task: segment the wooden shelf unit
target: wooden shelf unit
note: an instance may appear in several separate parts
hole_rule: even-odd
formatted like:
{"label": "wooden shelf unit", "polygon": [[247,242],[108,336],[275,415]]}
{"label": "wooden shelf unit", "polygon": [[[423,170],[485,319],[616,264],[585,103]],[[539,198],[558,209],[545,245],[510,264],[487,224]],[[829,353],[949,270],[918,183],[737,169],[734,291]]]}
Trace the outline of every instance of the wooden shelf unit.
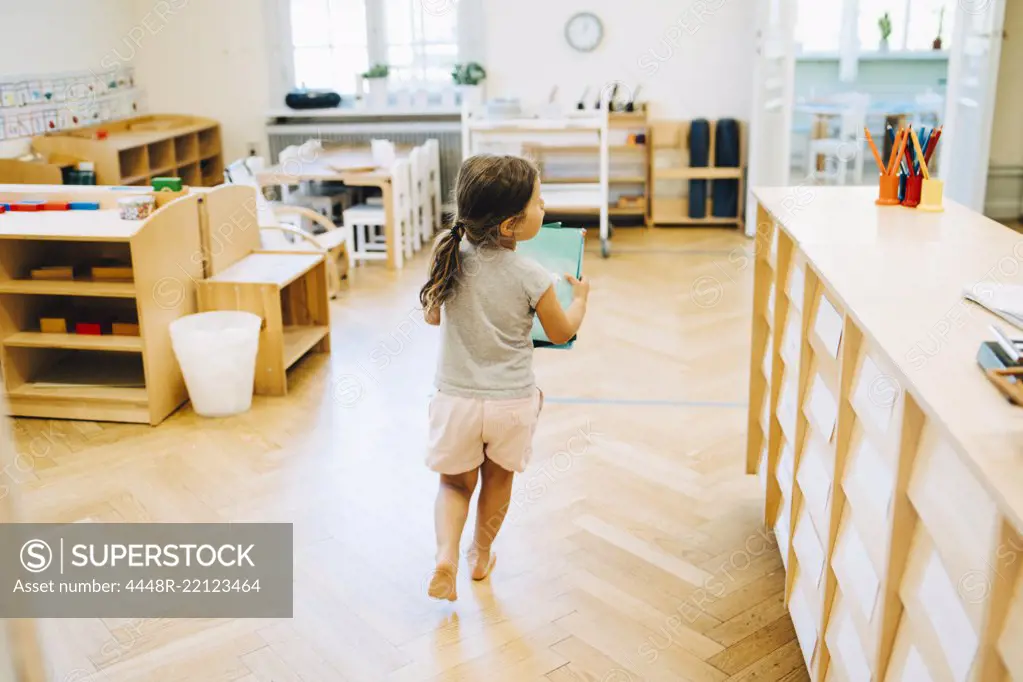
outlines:
{"label": "wooden shelf unit", "polygon": [[[202,277],[199,196],[187,194],[166,200],[147,220],[121,221],[116,201],[130,192],[112,187],[0,186],[0,201],[9,202],[37,199],[49,201],[98,201],[99,211],[9,212],[0,215],[0,366],[10,415],[17,416],[158,424],[187,400],[187,392],[170,343],[169,322],[196,311],[195,285]],[[38,319],[54,309],[76,311],[83,319],[124,318],[139,324],[139,336],[94,336],[40,332]],[[133,281],[53,281],[29,279],[29,269],[42,265],[63,264],[86,266],[108,257],[132,263]]]}
{"label": "wooden shelf unit", "polygon": [[[31,144],[35,150],[48,155],[56,154],[91,161],[95,164],[96,182],[100,185],[149,185],[154,177],[181,177],[184,184],[192,186],[215,186],[223,183],[224,164],[219,124],[214,120],[193,116],[169,114],[155,114],[116,121],[34,137]],[[102,130],[107,132],[106,139],[98,139],[97,133]]]}
{"label": "wooden shelf unit", "polygon": [[[608,184],[614,186],[640,186],[643,192],[628,192],[630,196],[641,196],[641,201],[634,205],[622,206],[613,197],[609,203],[609,215],[641,219],[644,224],[650,226],[650,186],[649,130],[646,109],[634,112],[610,112],[608,116],[609,135],[613,137],[632,134],[645,134],[647,143],[626,144],[617,142],[608,145],[609,163],[613,168],[615,164],[630,164],[636,167],[626,174],[609,173]],[[575,184],[600,182],[597,174],[581,176],[552,175],[547,172],[551,165],[568,160],[574,163],[591,160],[595,170],[599,161],[599,144],[540,144],[530,142],[523,144],[523,153],[536,161],[540,167],[542,184]],[[598,212],[594,209],[559,209],[551,215],[596,216]]]}
{"label": "wooden shelf unit", "polygon": [[[745,205],[746,139],[746,124],[740,121],[739,132],[740,158],[738,167],[718,167],[714,166],[716,136],[716,121],[710,121],[710,142],[708,167],[694,167],[689,165],[688,141],[691,121],[652,121],[647,141],[652,145],[650,158],[651,212],[653,224],[662,225],[730,225],[742,228],[744,221]],[[737,214],[733,217],[713,216],[713,201],[711,188],[713,180],[738,180]],[[706,208],[706,216],[702,218],[690,218],[688,208],[688,180],[708,180]],[[673,182],[679,185],[670,192],[665,190],[665,183]]]}
{"label": "wooden shelf unit", "polygon": [[255,207],[255,188],[243,185],[223,185],[213,189],[200,189],[193,192],[203,198],[203,217],[201,232],[206,278],[197,285],[198,304],[200,311],[241,310],[254,313],[263,320],[256,362],[255,393],[259,395],[287,395],[287,370],[309,352],[330,352],[330,316],[326,263],[323,254],[295,251],[262,251]]}
{"label": "wooden shelf unit", "polygon": [[[1022,412],[1001,398],[976,365],[975,354],[994,318],[977,308],[960,311],[962,290],[1019,242],[1011,231],[946,200],[946,213],[924,215],[900,207],[876,208],[876,189],[825,188],[799,213],[787,209],[798,188],[760,189],[755,245],[747,472],[759,474],[765,494],[765,523],[774,529],[786,574],[785,599],[811,681],[844,680],[960,680],[978,682],[1023,679],[1023,483],[1015,454],[1023,440]],[[945,314],[956,316],[937,347],[929,335]],[[918,263],[905,256],[925,243],[929,258]],[[1006,284],[1023,284],[1023,273],[1015,270],[1001,279]],[[934,271],[942,271],[942,282],[926,279]]]}

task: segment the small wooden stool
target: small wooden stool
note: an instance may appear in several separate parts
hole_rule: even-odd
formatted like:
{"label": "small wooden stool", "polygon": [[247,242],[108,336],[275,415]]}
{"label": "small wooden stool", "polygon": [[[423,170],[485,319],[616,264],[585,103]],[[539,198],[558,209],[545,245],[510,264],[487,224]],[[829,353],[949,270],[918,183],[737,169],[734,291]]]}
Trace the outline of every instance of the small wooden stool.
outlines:
{"label": "small wooden stool", "polygon": [[200,311],[237,310],[254,313],[262,318],[255,378],[255,394],[283,396],[287,393],[286,371],[309,351],[330,352],[329,302],[325,259],[322,255],[290,252],[257,252],[244,257],[220,273],[197,283],[198,306]]}

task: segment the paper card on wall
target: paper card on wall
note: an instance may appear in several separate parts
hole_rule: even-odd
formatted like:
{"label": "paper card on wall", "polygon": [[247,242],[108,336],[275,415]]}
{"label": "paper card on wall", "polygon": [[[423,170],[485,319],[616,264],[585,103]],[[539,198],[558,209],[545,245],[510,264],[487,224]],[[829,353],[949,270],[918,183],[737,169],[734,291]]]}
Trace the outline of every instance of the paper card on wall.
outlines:
{"label": "paper card on wall", "polygon": [[21,137],[20,128],[20,122],[17,116],[13,114],[7,114],[4,120],[5,137],[8,139],[12,139]]}
{"label": "paper card on wall", "polygon": [[17,87],[13,84],[5,84],[0,87],[0,106],[7,107],[13,107],[17,106]]}
{"label": "paper card on wall", "polygon": [[793,625],[803,654],[804,660],[808,668],[812,667],[817,641],[817,632],[815,622],[801,590],[797,586],[790,599],[789,607]]}
{"label": "paper card on wall", "polygon": [[851,601],[855,601],[868,622],[872,619],[879,592],[879,579],[857,529],[851,521],[847,520],[843,529],[836,552],[835,560],[839,568],[838,572],[844,580],[840,579],[843,589],[848,595]]}
{"label": "paper card on wall", "polygon": [[32,115],[28,114],[22,114],[18,116],[19,128],[20,137],[29,137],[34,134],[33,119]]}
{"label": "paper card on wall", "polygon": [[60,103],[66,100],[67,94],[68,80],[63,78],[53,79],[52,88],[53,86],[53,101]]}
{"label": "paper card on wall", "polygon": [[774,532],[776,541],[784,567],[788,570],[789,548],[789,509],[787,504],[785,504],[775,523]]}
{"label": "paper card on wall", "polygon": [[938,638],[956,682],[966,682],[974,661],[978,645],[978,637],[959,598],[958,592],[943,565],[937,552],[932,551],[927,563],[918,592],[918,597]]}
{"label": "paper card on wall", "polygon": [[881,455],[870,441],[867,435],[863,434],[854,455],[854,461],[848,475],[852,478],[855,486],[867,496],[869,502],[874,508],[874,513],[881,519],[887,520],[894,491],[894,475],[890,468]]}
{"label": "paper card on wall", "polygon": [[819,432],[827,442],[830,442],[835,428],[838,412],[837,402],[819,374],[815,375],[810,397],[810,412],[813,416]]}
{"label": "paper card on wall", "polygon": [[21,82],[17,84],[16,97],[17,101],[16,106],[25,106],[30,103],[29,86],[28,82]]}
{"label": "paper card on wall", "polygon": [[830,355],[837,359],[843,331],[843,320],[841,316],[826,297],[822,296],[820,300],[815,322],[815,330]]}
{"label": "paper card on wall", "polygon": [[42,81],[42,99],[46,102],[51,102],[55,100],[55,81],[52,79],[46,79]]}
{"label": "paper card on wall", "polygon": [[797,309],[802,310],[805,284],[805,276],[803,268],[797,263],[792,266],[788,286],[788,296],[791,304],[795,306]]}
{"label": "paper card on wall", "polygon": [[5,117],[2,115],[0,115],[0,140],[6,139],[6,128]]}
{"label": "paper card on wall", "polygon": [[788,365],[794,369],[798,366],[802,341],[801,336],[801,320],[799,314],[790,307],[788,317],[782,343],[782,348],[783,356],[786,360]]}
{"label": "paper card on wall", "polygon": [[[822,457],[828,456],[824,453],[816,450],[819,445],[817,439],[812,438],[807,441],[807,446],[801,459],[799,470],[797,476],[802,492],[813,512],[816,520],[820,521],[826,518],[829,499],[832,491],[832,481],[822,461]],[[825,532],[828,528],[818,529]]]}
{"label": "paper card on wall", "polygon": [[819,586],[823,572],[825,559],[823,549],[808,518],[804,515],[797,523],[792,542],[798,557],[805,573],[813,579],[815,585]]}
{"label": "paper card on wall", "polygon": [[795,391],[792,387],[793,380],[785,380],[780,394],[778,408],[778,418],[783,427],[790,438],[795,436],[796,416]]}
{"label": "paper card on wall", "polygon": [[37,80],[28,81],[28,103],[39,103],[44,101],[42,82]]}
{"label": "paper card on wall", "polygon": [[52,132],[58,129],[58,113],[56,109],[44,111],[45,132]]}
{"label": "paper card on wall", "polygon": [[863,357],[854,396],[857,405],[866,411],[864,418],[869,419],[882,434],[886,433],[890,422],[894,405],[900,391],[900,387],[895,379],[882,373],[880,369],[868,354]]}
{"label": "paper card on wall", "polygon": [[779,487],[786,500],[791,500],[791,496],[794,476],[792,468],[793,466],[793,457],[791,447],[786,444],[779,459],[776,471],[776,476]]}
{"label": "paper card on wall", "polygon": [[871,682],[871,673],[860,639],[850,618],[846,615],[838,626],[837,643],[841,658],[844,664],[844,671],[848,682]]}
{"label": "paper card on wall", "polygon": [[934,682],[923,660],[915,646],[910,646],[900,682]]}
{"label": "paper card on wall", "polygon": [[32,130],[34,135],[40,135],[46,132],[46,117],[43,112],[39,112],[32,115]]}

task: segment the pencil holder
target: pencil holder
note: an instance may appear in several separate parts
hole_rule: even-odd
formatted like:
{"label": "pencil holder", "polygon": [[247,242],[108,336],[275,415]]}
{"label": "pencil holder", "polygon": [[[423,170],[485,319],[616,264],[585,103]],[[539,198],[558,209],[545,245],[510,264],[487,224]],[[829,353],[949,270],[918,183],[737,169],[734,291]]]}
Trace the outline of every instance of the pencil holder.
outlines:
{"label": "pencil holder", "polygon": [[923,211],[936,212],[940,212],[944,210],[943,205],[943,181],[935,178],[924,179],[922,183],[921,197],[918,209]]}
{"label": "pencil holder", "polygon": [[899,181],[898,198],[901,204],[905,197],[905,194],[907,175],[901,171],[899,174]]}
{"label": "pencil holder", "polygon": [[879,175],[879,196],[875,203],[879,205],[897,205],[900,203],[898,197],[898,191],[899,181],[898,176],[892,175]]}
{"label": "pencil holder", "polygon": [[907,177],[904,197],[901,204],[906,207],[913,208],[917,207],[921,200],[921,190],[923,178],[919,175],[911,175]]}

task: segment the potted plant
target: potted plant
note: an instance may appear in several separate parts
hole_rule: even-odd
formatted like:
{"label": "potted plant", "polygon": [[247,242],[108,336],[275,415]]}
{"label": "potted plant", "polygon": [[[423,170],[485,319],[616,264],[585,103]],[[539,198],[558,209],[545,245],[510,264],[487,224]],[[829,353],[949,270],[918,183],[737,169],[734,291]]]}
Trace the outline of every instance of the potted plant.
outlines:
{"label": "potted plant", "polygon": [[887,52],[889,48],[889,40],[892,30],[892,26],[890,16],[888,12],[886,12],[878,19],[878,24],[881,35],[881,39],[879,45],[879,52]]}
{"label": "potted plant", "polygon": [[937,35],[932,44],[933,50],[942,50],[942,44],[943,22],[944,17],[945,7],[941,7],[939,14],[939,23]]}
{"label": "potted plant", "polygon": [[456,64],[452,72],[452,79],[460,91],[463,103],[467,102],[471,108],[477,108],[483,103],[482,90],[480,84],[486,77],[486,71],[481,65],[475,62],[470,62],[463,64]]}
{"label": "potted plant", "polygon": [[371,108],[386,108],[388,101],[388,83],[389,69],[388,65],[379,63],[373,65],[369,70],[362,74],[362,77],[367,80],[368,86],[368,103]]}

